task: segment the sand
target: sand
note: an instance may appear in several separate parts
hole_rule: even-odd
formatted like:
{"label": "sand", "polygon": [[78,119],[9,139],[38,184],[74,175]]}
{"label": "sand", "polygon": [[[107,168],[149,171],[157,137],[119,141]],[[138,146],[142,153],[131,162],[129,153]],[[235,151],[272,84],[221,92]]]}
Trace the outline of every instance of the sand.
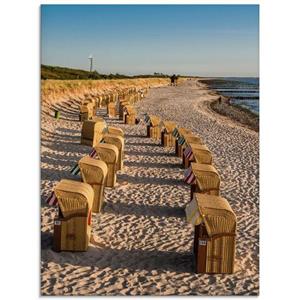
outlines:
{"label": "sand", "polygon": [[[180,164],[181,160],[174,156],[174,150],[161,147],[159,143],[147,138],[145,125],[129,126],[116,119],[107,119],[108,123],[121,128],[125,131],[125,151],[124,170],[117,175],[118,184],[114,189],[106,188],[105,193],[106,205],[102,214],[93,214],[93,239],[88,252],[78,253],[63,252],[57,253],[52,250],[53,219],[56,212],[55,208],[46,206],[44,202],[55,184],[62,178],[80,178],[70,174],[70,170],[79,159],[90,151],[89,147],[80,145],[80,136],[81,124],[78,120],[78,101],[69,106],[71,100],[60,103],[62,118],[56,121],[52,116],[49,107],[43,106],[41,126],[41,232],[41,295],[257,295],[259,291],[259,140],[258,133],[242,126],[210,109],[208,103],[217,97],[214,93],[195,80],[188,80],[176,87],[169,86],[150,89],[148,96],[135,106],[140,116],[147,112],[174,121],[181,126],[189,128],[201,136],[213,154],[214,163],[221,176],[221,195],[228,199],[237,216],[237,243],[235,267],[235,273],[231,275],[223,275],[195,274],[192,252],[193,234],[193,227],[186,222],[184,209],[189,200],[189,186],[183,183],[183,170]],[[98,112],[104,116],[105,109]]]}

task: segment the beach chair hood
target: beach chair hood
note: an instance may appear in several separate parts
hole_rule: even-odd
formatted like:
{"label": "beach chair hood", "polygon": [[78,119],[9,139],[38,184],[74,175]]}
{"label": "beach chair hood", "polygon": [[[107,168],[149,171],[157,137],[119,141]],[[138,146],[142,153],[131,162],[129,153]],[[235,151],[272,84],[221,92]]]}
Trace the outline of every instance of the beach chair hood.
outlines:
{"label": "beach chair hood", "polygon": [[74,216],[79,215],[88,216],[89,211],[92,207],[94,195],[94,192],[92,188],[89,184],[71,180],[66,180],[64,179],[59,182],[54,189],[54,193],[58,200],[58,204],[62,213],[65,218]]}
{"label": "beach chair hood", "polygon": [[150,115],[149,116],[151,124],[151,126],[155,127],[158,126],[159,126],[159,125],[161,121],[161,120],[158,116]]}
{"label": "beach chair hood", "polygon": [[176,123],[171,121],[163,121],[162,125],[165,129],[167,134],[171,134],[176,127]]}
{"label": "beach chair hood", "polygon": [[209,237],[212,237],[223,234],[235,234],[236,230],[236,217],[229,204],[226,199],[218,196],[194,193],[194,197],[192,201],[186,206],[186,217],[188,222],[194,225],[198,225],[203,222],[204,223]]}
{"label": "beach chair hood", "polygon": [[84,157],[80,159],[78,164],[79,164],[81,175],[84,181],[90,184],[96,184],[102,182],[103,180],[107,175],[108,169],[106,163],[103,161],[95,159],[89,156],[84,156]]}
{"label": "beach chair hood", "polygon": [[97,144],[94,148],[96,151],[99,158],[107,163],[116,163],[118,159],[118,148],[114,145],[103,143],[99,144]]}

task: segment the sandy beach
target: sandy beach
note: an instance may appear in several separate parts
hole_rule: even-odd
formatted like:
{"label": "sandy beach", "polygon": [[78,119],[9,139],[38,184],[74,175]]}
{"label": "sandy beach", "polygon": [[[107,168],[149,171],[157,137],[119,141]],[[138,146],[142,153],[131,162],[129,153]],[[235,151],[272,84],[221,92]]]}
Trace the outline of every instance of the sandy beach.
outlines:
{"label": "sandy beach", "polygon": [[[154,114],[166,120],[175,121],[179,126],[189,128],[195,133],[200,135],[213,154],[214,164],[221,176],[221,195],[228,200],[237,217],[237,234],[235,272],[231,275],[195,274],[192,251],[193,239],[193,226],[187,223],[184,210],[190,196],[190,187],[183,182],[184,169],[180,166],[181,159],[174,156],[174,149],[163,148],[156,142],[146,137],[146,125],[140,124],[135,126],[125,125],[117,119],[108,119],[105,109],[99,110],[99,115],[103,115],[107,123],[123,129],[125,133],[125,150],[124,169],[117,174],[117,187],[105,189],[105,198],[106,204],[102,214],[93,214],[92,223],[93,228],[91,244],[87,252],[77,253],[65,252],[57,253],[52,250],[53,222],[57,208],[46,206],[45,200],[57,182],[64,178],[79,180],[80,176],[73,176],[70,171],[80,158],[90,152],[91,148],[80,144],[81,124],[78,120],[78,109],[81,99],[64,99],[55,103],[42,103],[41,132],[41,295],[258,295],[259,291],[259,133],[214,112],[209,105],[217,96],[203,84],[194,79],[185,81],[176,87],[164,86],[150,89],[146,97],[135,105],[140,117],[145,113]],[[53,116],[53,111],[56,107],[61,111],[61,118],[57,121]]]}

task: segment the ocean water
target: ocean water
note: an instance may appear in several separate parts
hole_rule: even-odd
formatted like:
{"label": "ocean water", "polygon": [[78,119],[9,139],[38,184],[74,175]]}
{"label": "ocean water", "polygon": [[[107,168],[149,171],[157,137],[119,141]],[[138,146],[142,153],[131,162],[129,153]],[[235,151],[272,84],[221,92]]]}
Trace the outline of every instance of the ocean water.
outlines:
{"label": "ocean water", "polygon": [[247,109],[254,113],[259,115],[259,78],[249,77],[248,78],[244,77],[226,77],[222,78],[217,78],[213,80],[205,82],[213,89],[217,91],[221,94],[225,96],[230,98],[231,103],[238,105]]}

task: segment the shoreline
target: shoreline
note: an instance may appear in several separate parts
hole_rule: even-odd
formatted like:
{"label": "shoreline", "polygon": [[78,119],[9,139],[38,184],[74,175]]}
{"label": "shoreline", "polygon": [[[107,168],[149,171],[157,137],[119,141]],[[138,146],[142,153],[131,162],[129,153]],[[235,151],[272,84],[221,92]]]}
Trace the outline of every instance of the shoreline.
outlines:
{"label": "shoreline", "polygon": [[229,103],[228,98],[210,88],[207,84],[200,81],[199,82],[205,86],[210,92],[216,96],[221,97],[221,101],[219,103],[218,99],[213,99],[207,103],[208,108],[220,115],[228,118],[232,121],[238,125],[245,127],[256,132],[259,132],[259,115],[256,114],[249,109],[236,104]]}

